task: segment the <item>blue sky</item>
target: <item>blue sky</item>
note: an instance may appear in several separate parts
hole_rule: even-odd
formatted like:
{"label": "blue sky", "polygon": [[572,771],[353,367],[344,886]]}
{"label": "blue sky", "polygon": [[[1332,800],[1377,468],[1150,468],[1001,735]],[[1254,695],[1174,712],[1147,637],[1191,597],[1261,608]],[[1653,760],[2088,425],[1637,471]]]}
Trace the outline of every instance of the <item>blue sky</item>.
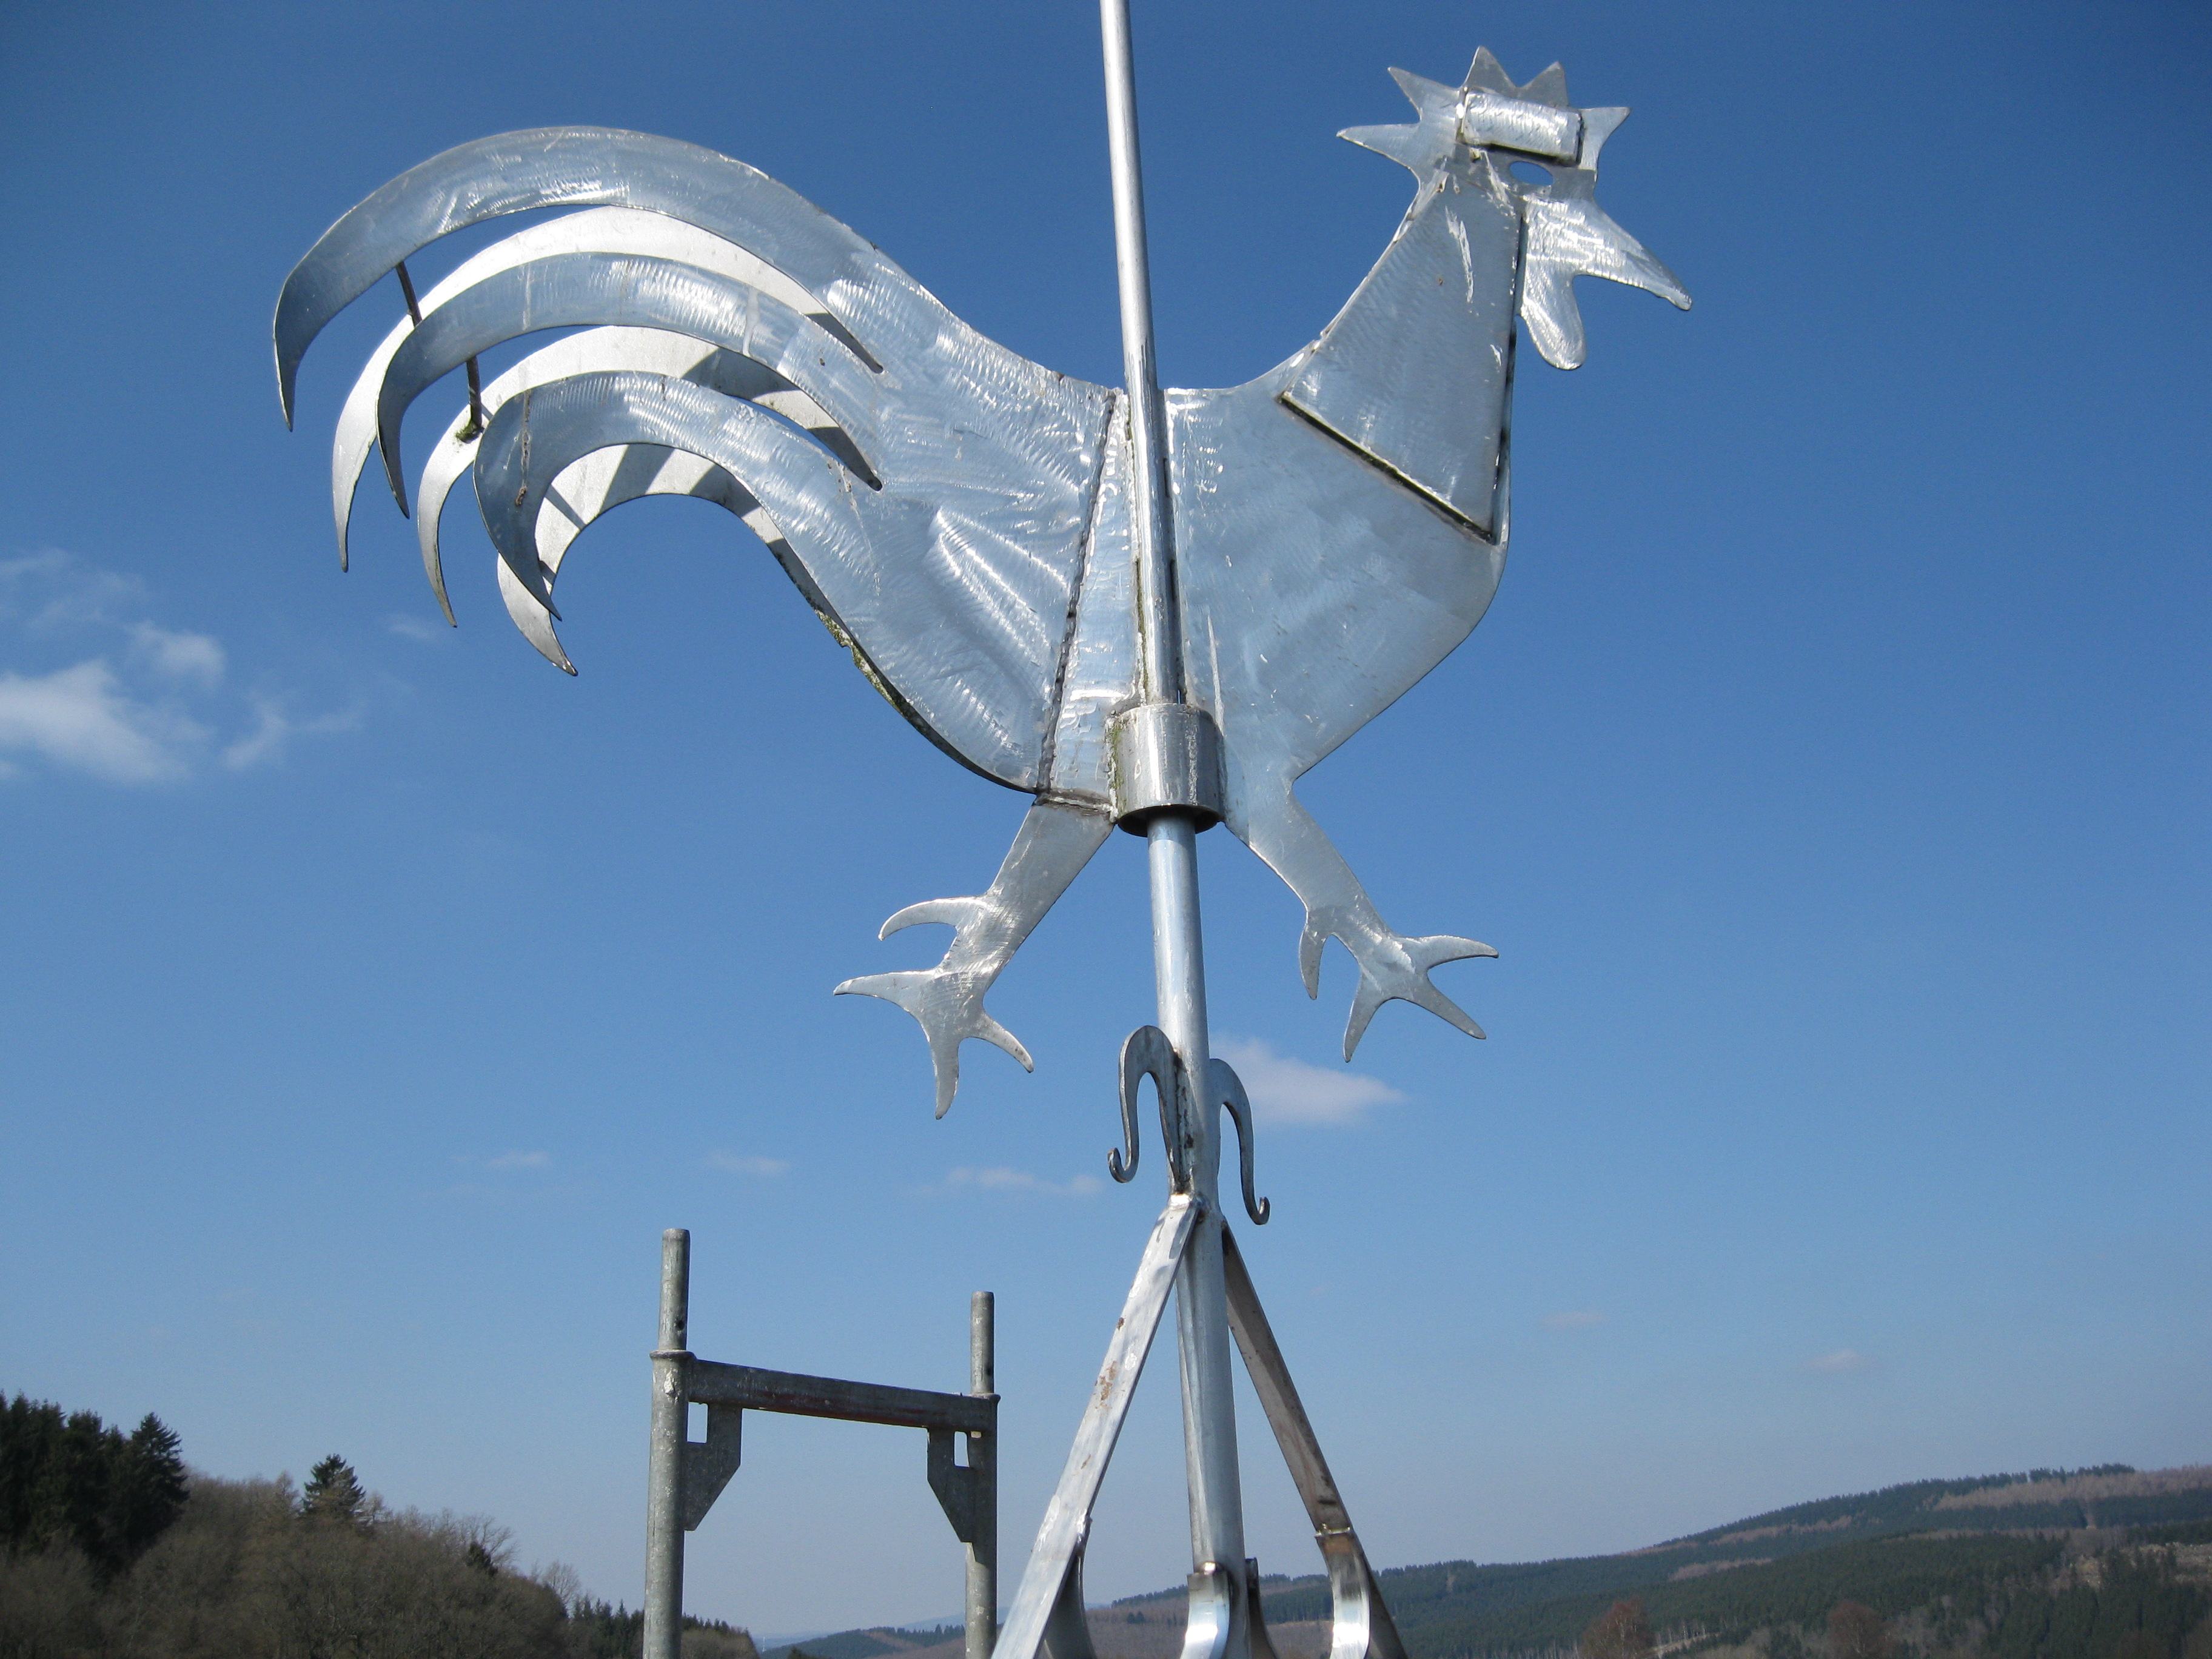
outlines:
{"label": "blue sky", "polygon": [[[1588,367],[1524,370],[1516,412],[1514,557],[1495,608],[1469,645],[1307,781],[1303,793],[1401,928],[1473,933],[1504,953],[1440,976],[1492,1033],[1482,1046],[1394,1005],[1347,1071],[1334,1060],[1352,975],[1334,955],[1316,1008],[1297,987],[1295,902],[1225,836],[1202,843],[1216,1031],[1268,1097],[1259,1158],[1277,1218],[1246,1249],[1376,1560],[1524,1558],[1632,1547],[1784,1502],[1934,1474],[2212,1456],[2207,904],[2207,18],[2186,6],[1141,5],[1137,23],[1163,362],[1172,384],[1242,381],[1310,339],[1364,273],[1406,205],[1405,175],[1332,134],[1402,115],[1387,65],[1455,80],[1485,43],[1520,77],[1563,58],[1578,100],[1637,107],[1606,155],[1605,204],[1697,296],[1694,312],[1587,282]],[[1119,379],[1094,13],[1085,5],[422,5],[12,8],[0,21],[8,380],[0,413],[0,1388],[173,1423],[204,1468],[273,1474],[339,1449],[394,1504],[489,1511],[606,1595],[636,1600],[658,1230],[695,1230],[695,1347],[764,1364],[958,1387],[969,1290],[999,1292],[1007,1554],[1025,1551],[1159,1192],[1103,1182],[1115,1047],[1151,1010],[1137,844],[1115,840],[993,994],[1038,1073],[974,1047],[954,1112],[933,1123],[924,1046],[896,1010],[827,993],[843,976],[933,959],[927,933],[874,940],[890,911],[988,881],[1022,802],[950,764],[872,696],[755,544],[709,508],[632,506],[582,543],[561,587],[575,682],[543,665],[504,621],[479,532],[448,519],[458,633],[437,620],[404,520],[365,491],[342,579],[325,507],[329,422],[398,296],[380,289],[308,357],[297,434],[277,416],[266,325],[282,276],[329,221],[390,175],[468,137],[567,120],[665,131],[753,161],[876,240],[978,328],[1058,369]],[[911,1433],[768,1420],[692,1552],[691,1607],[775,1632],[951,1612],[959,1571]],[[1173,1583],[1187,1569],[1173,1388],[1148,1382],[1100,1510],[1089,1588],[1105,1596]],[[1316,1559],[1246,1395],[1249,1535],[1265,1570],[1309,1571]]]}

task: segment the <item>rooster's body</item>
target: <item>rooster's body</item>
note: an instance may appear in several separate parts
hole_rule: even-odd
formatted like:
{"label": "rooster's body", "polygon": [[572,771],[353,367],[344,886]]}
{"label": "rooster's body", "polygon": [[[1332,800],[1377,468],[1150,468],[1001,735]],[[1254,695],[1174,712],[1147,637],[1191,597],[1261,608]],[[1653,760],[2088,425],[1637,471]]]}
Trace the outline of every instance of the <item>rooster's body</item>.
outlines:
{"label": "rooster's body", "polygon": [[[407,405],[434,380],[503,341],[545,329],[580,327],[486,386],[433,452],[417,502],[424,561],[443,604],[437,521],[451,485],[471,466],[509,610],[527,636],[562,668],[550,590],[574,537],[610,507],[647,493],[700,495],[744,517],[884,695],[948,753],[1036,801],[988,892],[910,907],[884,926],[947,922],[955,937],[938,967],[846,981],[908,1008],[929,1036],[942,1114],[957,1086],[959,1043],[980,1036],[1030,1060],[982,1005],[988,987],[1113,826],[1110,720],[1139,701],[1126,395],[1052,373],[975,334],[873,246],[759,172],[708,151],[639,134],[560,128],[463,145],[390,183],[337,222],[288,281],[275,326],[287,416],[299,356],[331,316],[428,243],[460,227],[535,207],[580,208],[487,248],[424,295],[372,359],[340,418],[333,475],[342,551],[355,484],[374,448],[404,507],[398,437]],[[1492,951],[1469,939],[1395,933],[1293,792],[1297,780],[1444,658],[1480,620],[1502,574],[1509,527],[1506,430],[1518,317],[1547,360],[1572,368],[1583,355],[1571,278],[1606,275],[1688,303],[1679,286],[1591,199],[1598,149],[1626,111],[1573,109],[1557,68],[1516,88],[1486,52],[1458,89],[1399,73],[1420,119],[1346,135],[1413,170],[1420,193],[1383,257],[1318,341],[1242,387],[1166,392],[1173,531],[1188,698],[1219,730],[1224,820],[1304,902],[1300,969],[1312,992],[1325,939],[1340,939],[1361,970],[1345,1046],[1347,1059],[1381,1001],[1404,997],[1480,1036],[1427,976],[1437,963]],[[1550,181],[1532,188],[1510,170],[1534,163]]]}

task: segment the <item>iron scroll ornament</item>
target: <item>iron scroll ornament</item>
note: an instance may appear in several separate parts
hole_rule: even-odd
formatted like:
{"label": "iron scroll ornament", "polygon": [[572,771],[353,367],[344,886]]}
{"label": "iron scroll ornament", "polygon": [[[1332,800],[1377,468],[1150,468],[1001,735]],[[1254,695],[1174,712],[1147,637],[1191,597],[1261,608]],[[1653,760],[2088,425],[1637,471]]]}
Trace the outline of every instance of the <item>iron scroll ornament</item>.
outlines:
{"label": "iron scroll ornament", "polygon": [[[924,1027],[942,1116],[957,1091],[961,1043],[979,1037],[1032,1067],[1027,1048],[984,1008],[989,986],[1117,823],[1138,819],[1147,753],[1127,716],[1139,701],[1127,394],[1054,374],[976,334],[873,246],[759,171],[699,147],[632,132],[560,127],[462,144],[387,183],[332,225],[285,282],[273,325],[280,396],[289,422],[300,359],[325,325],[384,276],[447,233],[531,209],[573,208],[479,252],[422,296],[372,356],[338,419],[331,477],[342,562],[356,485],[374,451],[404,512],[410,505],[398,444],[407,408],[441,376],[501,343],[550,329],[578,330],[523,359],[475,395],[434,447],[415,502],[426,570],[447,617],[438,523],[453,484],[471,470],[508,611],[528,639],[566,671],[552,590],[575,537],[611,507],[646,495],[690,495],[722,505],[758,534],[861,672],[931,741],[984,776],[1035,798],[990,888],[900,910],[882,931],[942,922],[954,937],[934,968],[851,978],[836,988],[896,1002]],[[1586,349],[1571,279],[1596,275],[1690,305],[1680,283],[1595,203],[1599,152],[1628,112],[1574,107],[1558,65],[1517,86],[1486,49],[1457,88],[1395,70],[1416,121],[1343,134],[1413,173],[1417,197],[1375,267],[1316,341],[1243,386],[1165,392],[1186,692],[1220,819],[1285,880],[1305,906],[1298,965],[1310,996],[1328,939],[1340,940],[1360,970],[1343,1044],[1348,1060],[1383,1001],[1413,1001],[1474,1037],[1482,1031],[1429,977],[1438,964],[1496,952],[1468,937],[1397,933],[1294,793],[1297,780],[1439,663],[1480,622],[1502,573],[1510,525],[1508,422],[1518,321],[1547,362],[1573,368]]]}

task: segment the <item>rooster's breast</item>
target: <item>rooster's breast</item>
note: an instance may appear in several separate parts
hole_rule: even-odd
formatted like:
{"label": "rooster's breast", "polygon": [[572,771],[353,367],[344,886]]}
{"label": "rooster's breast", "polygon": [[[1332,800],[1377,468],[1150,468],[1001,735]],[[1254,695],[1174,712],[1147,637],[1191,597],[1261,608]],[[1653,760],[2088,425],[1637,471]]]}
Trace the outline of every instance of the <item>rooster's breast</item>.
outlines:
{"label": "rooster's breast", "polygon": [[1233,390],[1169,392],[1177,563],[1190,696],[1215,714],[1235,773],[1293,781],[1393,702],[1467,637],[1487,609],[1503,571],[1508,519],[1501,501],[1496,539],[1488,538],[1281,401],[1296,363]]}

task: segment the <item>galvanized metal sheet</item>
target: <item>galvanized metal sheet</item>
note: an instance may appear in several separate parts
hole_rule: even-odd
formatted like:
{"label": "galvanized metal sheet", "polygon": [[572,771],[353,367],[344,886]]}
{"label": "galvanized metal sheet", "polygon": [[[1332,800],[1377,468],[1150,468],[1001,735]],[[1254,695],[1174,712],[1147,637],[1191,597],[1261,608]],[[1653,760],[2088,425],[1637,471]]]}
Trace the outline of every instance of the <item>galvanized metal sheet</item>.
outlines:
{"label": "galvanized metal sheet", "polygon": [[882,491],[869,490],[846,466],[759,408],[665,376],[621,373],[574,376],[502,406],[479,446],[476,487],[495,547],[519,579],[536,571],[534,520],[553,477],[580,456],[617,443],[659,443],[700,455],[732,472],[757,496],[816,581],[830,618],[915,724],[970,765],[1015,787],[1036,788],[1045,709],[1072,580],[1075,550],[1070,536],[1057,566],[1036,557],[1010,572],[994,568],[976,520],[963,526],[957,550],[945,549],[945,509],[908,498],[888,477]]}
{"label": "galvanized metal sheet", "polygon": [[[421,326],[395,331],[368,374],[396,479],[398,416],[417,390],[463,358],[532,328],[593,324],[621,330],[561,361],[539,353],[486,392],[494,428],[477,445],[478,495],[502,559],[501,587],[519,625],[558,663],[549,583],[575,532],[618,501],[655,492],[717,499],[759,532],[888,696],[949,753],[1041,802],[991,893],[916,908],[956,926],[951,951],[927,975],[865,976],[843,987],[899,1000],[929,1032],[942,1110],[969,1036],[1027,1054],[981,1007],[981,991],[1097,845],[1113,798],[1108,723],[1142,695],[1128,406],[1116,393],[1054,374],[982,338],[863,240],[755,170],[687,144],[579,128],[513,135],[460,147],[394,180],[334,225],[287,283],[276,327],[280,384],[289,415],[300,355],[328,319],[398,262],[450,230],[531,207],[604,204],[501,243],[435,288]],[[1429,982],[1435,964],[1490,950],[1460,936],[1396,933],[1293,794],[1296,781],[1438,663],[1481,618],[1501,575],[1510,524],[1505,445],[1516,309],[1547,360],[1571,367],[1584,349],[1571,279],[1596,274],[1688,303],[1678,283],[1595,205],[1598,155],[1626,112],[1574,108],[1557,66],[1520,86],[1485,52],[1459,88],[1394,70],[1417,112],[1412,125],[1347,132],[1416,174],[1416,204],[1375,270],[1312,347],[1243,387],[1166,394],[1183,686],[1220,728],[1228,823],[1304,901],[1299,966],[1310,990],[1327,938],[1343,941],[1360,967],[1346,1054],[1383,1000],[1401,996],[1479,1036],[1475,1024]],[[457,422],[425,469],[425,504],[444,496],[470,447]],[[615,347],[674,331],[722,352],[678,362],[683,348]],[[334,467],[334,494],[365,422],[357,390]],[[781,386],[751,390],[734,360],[750,359]],[[423,527],[426,567],[437,577],[435,526]],[[1547,182],[1516,176],[1533,157]],[[815,442],[776,417],[796,413]]]}
{"label": "galvanized metal sheet", "polygon": [[1423,191],[1389,246],[1346,307],[1301,361],[1282,396],[1287,404],[1489,536],[1495,532],[1516,330],[1516,276],[1522,229],[1515,203],[1477,155],[1462,149],[1463,160],[1438,169],[1434,188]]}
{"label": "galvanized metal sheet", "polygon": [[[273,327],[281,403],[290,419],[300,359],[329,321],[400,263],[444,235],[508,214],[556,206],[624,206],[679,219],[754,252],[848,325],[846,306],[891,337],[898,319],[914,320],[928,313],[961,326],[896,265],[849,229],[759,171],[696,145],[620,130],[572,127],[521,131],[459,145],[386,183],[335,222],[289,276],[281,293]],[[897,343],[917,344],[920,336],[901,336]]]}
{"label": "galvanized metal sheet", "polygon": [[[536,259],[570,252],[626,252],[672,259],[748,284],[802,313],[812,308],[811,298],[764,262],[720,238],[664,216],[625,208],[592,209],[529,227],[468,258],[420,298],[420,309],[431,313],[487,276]],[[377,397],[392,359],[416,325],[404,318],[376,348],[350,392],[335,424],[332,459],[333,507],[343,568],[346,562],[350,507],[364,465],[377,440]]]}
{"label": "galvanized metal sheet", "polygon": [[[696,380],[727,396],[757,398],[783,390],[788,383],[754,361],[678,334],[653,329],[605,327],[568,337],[525,358],[484,386],[484,407],[495,410],[519,394],[576,374],[627,366]],[[444,509],[452,488],[473,464],[477,436],[473,412],[465,407],[451,422],[424,465],[416,492],[416,532],[427,576],[449,623],[454,617],[445,586],[440,537]],[[549,586],[568,542],[613,501],[601,501],[587,512],[565,510],[586,495],[580,479],[556,485],[540,537],[539,562]],[[519,626],[556,665],[574,672],[550,633],[550,611],[509,576],[508,582],[530,599],[530,610],[514,616]],[[368,422],[360,441],[362,459],[374,444],[374,387],[366,378]],[[608,488],[617,477],[634,478],[637,469],[613,451],[606,463]],[[671,452],[660,449],[653,473],[659,477]],[[548,556],[549,544],[559,549]]]}
{"label": "galvanized metal sheet", "polygon": [[997,1045],[1029,1071],[1034,1065],[1026,1047],[984,1009],[984,996],[1016,951],[1103,842],[1111,829],[1103,814],[1042,799],[1028,811],[991,887],[982,895],[922,902],[894,914],[881,927],[881,938],[917,925],[942,924],[954,928],[954,939],[939,963],[928,969],[896,971],[850,978],[836,987],[836,994],[857,994],[880,998],[902,1007],[921,1024],[932,1053],[939,1117],[948,1109],[958,1085],[960,1044],[971,1037]]}
{"label": "galvanized metal sheet", "polygon": [[[801,388],[826,410],[865,459],[881,446],[877,427],[878,378],[807,317],[741,282],[666,258],[586,252],[555,255],[500,270],[457,294],[412,329],[392,358],[377,399],[379,442],[394,494],[404,507],[406,493],[399,448],[401,422],[409,406],[430,384],[486,349],[534,332],[564,327],[611,325],[652,328],[687,336],[753,359]],[[870,466],[857,469],[870,489],[880,487]],[[534,592],[535,572],[516,572]]]}

